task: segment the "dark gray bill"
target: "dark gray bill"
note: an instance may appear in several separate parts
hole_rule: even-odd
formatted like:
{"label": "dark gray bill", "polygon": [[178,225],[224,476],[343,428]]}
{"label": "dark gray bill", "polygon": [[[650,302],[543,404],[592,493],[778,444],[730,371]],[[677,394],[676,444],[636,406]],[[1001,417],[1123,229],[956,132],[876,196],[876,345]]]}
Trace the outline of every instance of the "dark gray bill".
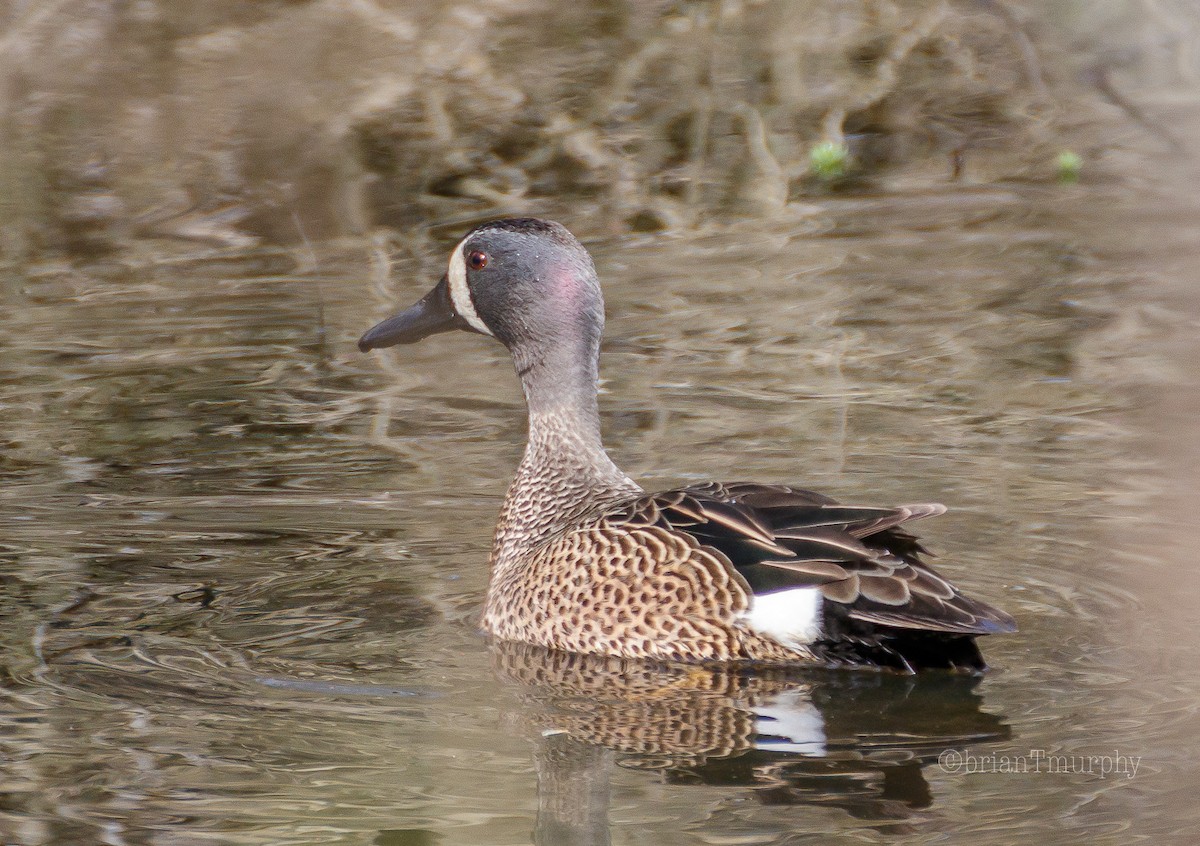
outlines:
{"label": "dark gray bill", "polygon": [[447,279],[444,275],[439,283],[418,302],[399,314],[381,322],[366,332],[358,341],[358,347],[362,352],[396,345],[413,343],[431,335],[455,329],[469,329],[468,324],[454,310],[451,304]]}

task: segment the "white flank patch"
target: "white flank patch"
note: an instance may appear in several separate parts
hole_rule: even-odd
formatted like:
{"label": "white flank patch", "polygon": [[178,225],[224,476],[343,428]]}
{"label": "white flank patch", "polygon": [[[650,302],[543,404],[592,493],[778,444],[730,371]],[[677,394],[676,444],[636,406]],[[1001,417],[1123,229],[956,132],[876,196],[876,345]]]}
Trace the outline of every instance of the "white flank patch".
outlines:
{"label": "white flank patch", "polygon": [[752,604],[742,621],[752,630],[791,648],[806,646],[816,640],[821,632],[822,596],[818,588],[796,588],[753,597]]}
{"label": "white flank patch", "polygon": [[451,300],[456,312],[467,321],[472,328],[489,336],[493,334],[476,312],[471,296],[467,280],[465,259],[463,255],[463,250],[466,238],[456,246],[451,255],[448,270],[448,278]]}

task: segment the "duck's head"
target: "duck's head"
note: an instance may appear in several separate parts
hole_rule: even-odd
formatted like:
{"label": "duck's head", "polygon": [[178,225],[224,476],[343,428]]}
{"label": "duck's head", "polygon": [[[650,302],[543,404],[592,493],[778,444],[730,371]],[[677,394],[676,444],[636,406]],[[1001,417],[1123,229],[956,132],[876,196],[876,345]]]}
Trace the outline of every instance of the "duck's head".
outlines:
{"label": "duck's head", "polygon": [[430,335],[458,328],[492,336],[509,348],[522,375],[552,359],[571,359],[581,352],[585,361],[595,358],[603,325],[603,300],[592,260],[578,240],[564,226],[550,221],[530,218],[496,220],[474,228],[450,253],[447,271],[435,287],[413,306],[369,329],[357,343],[363,351],[416,342]]}

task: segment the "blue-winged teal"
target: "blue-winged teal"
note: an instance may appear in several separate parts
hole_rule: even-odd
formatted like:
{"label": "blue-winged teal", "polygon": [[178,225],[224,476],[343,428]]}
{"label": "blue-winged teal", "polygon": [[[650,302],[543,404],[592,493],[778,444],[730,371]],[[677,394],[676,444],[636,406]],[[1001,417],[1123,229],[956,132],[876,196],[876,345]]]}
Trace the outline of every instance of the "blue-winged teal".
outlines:
{"label": "blue-winged teal", "polygon": [[902,670],[941,668],[977,671],[985,668],[974,637],[1016,630],[1008,614],[964,595],[920,560],[921,545],[899,525],[945,511],[939,504],[876,507],[845,506],[819,494],[780,485],[711,482],[649,495],[614,465],[602,447],[597,406],[598,353],[604,319],[601,289],[589,253],[561,224],[536,219],[505,219],[475,227],[453,250],[443,279],[414,306],[370,329],[358,342],[363,351],[416,341],[438,332],[459,329],[490,335],[505,345],[514,359],[529,409],[528,445],[501,511],[495,534],[483,627],[495,637],[574,652],[697,662],[740,661],[886,666]]}

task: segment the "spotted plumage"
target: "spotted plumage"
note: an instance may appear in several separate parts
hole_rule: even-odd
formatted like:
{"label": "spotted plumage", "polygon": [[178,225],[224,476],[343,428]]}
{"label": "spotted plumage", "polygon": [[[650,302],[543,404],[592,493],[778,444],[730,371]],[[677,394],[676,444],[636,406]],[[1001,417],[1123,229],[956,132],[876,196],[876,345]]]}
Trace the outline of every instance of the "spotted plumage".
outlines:
{"label": "spotted plumage", "polygon": [[496,337],[512,354],[529,407],[529,443],[500,513],[491,556],[492,576],[483,617],[483,628],[499,639],[580,653],[676,661],[877,665],[907,671],[930,668],[978,671],[985,668],[975,636],[1016,630],[1011,616],[961,593],[921,561],[922,547],[901,525],[944,512],[942,505],[867,507],[844,505],[818,494],[781,485],[713,483],[648,494],[614,465],[601,446],[596,398],[597,363],[604,307],[591,257],[564,227],[544,220],[512,219],[480,225],[455,246],[444,279],[414,307],[366,332],[359,344],[363,350],[415,341],[433,333],[458,328]]}

